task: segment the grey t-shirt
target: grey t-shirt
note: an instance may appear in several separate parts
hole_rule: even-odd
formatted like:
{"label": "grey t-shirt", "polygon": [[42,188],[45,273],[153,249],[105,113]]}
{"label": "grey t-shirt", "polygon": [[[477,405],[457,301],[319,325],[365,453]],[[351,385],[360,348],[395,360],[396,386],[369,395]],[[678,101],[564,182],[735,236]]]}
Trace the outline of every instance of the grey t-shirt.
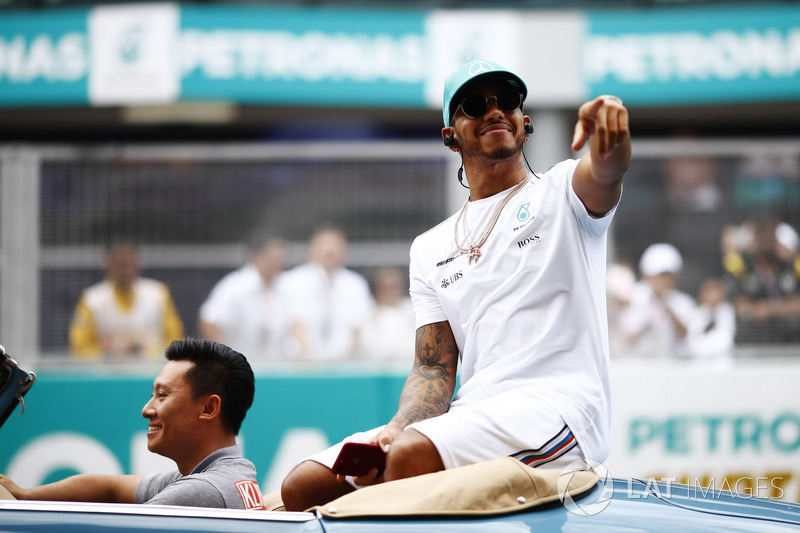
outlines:
{"label": "grey t-shirt", "polygon": [[263,509],[261,493],[256,480],[256,469],[252,462],[243,457],[240,446],[232,446],[217,450],[205,458],[186,477],[177,471],[165,473],[148,474],[140,482],[136,491],[136,503],[167,505],[240,509]]}

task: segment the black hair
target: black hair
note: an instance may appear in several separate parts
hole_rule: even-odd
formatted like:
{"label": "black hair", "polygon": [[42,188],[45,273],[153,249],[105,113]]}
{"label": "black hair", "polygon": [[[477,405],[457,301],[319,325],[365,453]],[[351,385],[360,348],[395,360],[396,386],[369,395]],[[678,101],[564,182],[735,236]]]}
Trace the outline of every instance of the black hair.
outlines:
{"label": "black hair", "polygon": [[165,352],[166,358],[170,361],[190,361],[195,364],[186,374],[186,380],[190,385],[195,398],[208,394],[218,394],[221,399],[222,421],[226,429],[237,436],[248,409],[252,406],[255,389],[255,380],[253,371],[245,356],[225,345],[204,339],[186,338],[182,340],[172,342]]}

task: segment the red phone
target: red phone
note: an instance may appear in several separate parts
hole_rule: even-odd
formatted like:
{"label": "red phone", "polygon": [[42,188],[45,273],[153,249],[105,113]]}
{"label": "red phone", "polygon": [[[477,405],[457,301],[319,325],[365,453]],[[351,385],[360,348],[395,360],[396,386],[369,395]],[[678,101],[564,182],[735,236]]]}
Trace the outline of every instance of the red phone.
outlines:
{"label": "red phone", "polygon": [[385,466],[386,455],[379,445],[350,442],[344,444],[331,470],[335,474],[356,476],[355,477],[364,475],[374,468],[378,469],[379,474],[384,470]]}

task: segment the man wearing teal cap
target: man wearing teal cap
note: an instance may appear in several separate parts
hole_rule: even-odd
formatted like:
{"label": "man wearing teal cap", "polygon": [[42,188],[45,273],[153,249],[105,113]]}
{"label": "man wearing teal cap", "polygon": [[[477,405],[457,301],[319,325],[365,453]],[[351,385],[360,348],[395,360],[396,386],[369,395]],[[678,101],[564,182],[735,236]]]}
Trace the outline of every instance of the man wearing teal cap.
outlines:
{"label": "man wearing teal cap", "polygon": [[415,362],[401,394],[398,411],[385,426],[344,439],[376,444],[386,452],[386,466],[355,478],[334,474],[331,469],[342,443],[299,463],[284,481],[282,495],[287,509],[298,510],[324,503],[364,485],[414,476],[510,456],[533,467],[563,468],[579,460],[585,465],[606,460],[610,445],[610,410],[608,337],[605,298],[606,233],[622,193],[622,179],[631,155],[627,110],[617,96],[600,96],[580,105],[571,148],[577,152],[589,140],[589,150],[581,158],[562,161],[540,176],[529,169],[522,148],[534,131],[521,106],[528,92],[523,79],[494,62],[476,59],[460,67],[445,80],[442,136],[446,147],[460,155],[471,193],[461,209],[413,241],[410,256],[410,288],[417,328]]}

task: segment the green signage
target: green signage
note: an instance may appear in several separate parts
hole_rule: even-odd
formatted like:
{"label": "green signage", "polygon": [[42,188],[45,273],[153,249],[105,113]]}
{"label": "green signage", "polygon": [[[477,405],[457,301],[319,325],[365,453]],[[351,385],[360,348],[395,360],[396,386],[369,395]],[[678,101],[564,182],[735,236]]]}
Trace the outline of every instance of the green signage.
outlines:
{"label": "green signage", "polygon": [[590,88],[590,94],[617,93],[629,104],[686,104],[794,100],[800,97],[800,5],[788,6],[729,7],[710,9],[671,9],[607,13],[593,12],[588,14],[589,32],[584,44],[582,70]]}

